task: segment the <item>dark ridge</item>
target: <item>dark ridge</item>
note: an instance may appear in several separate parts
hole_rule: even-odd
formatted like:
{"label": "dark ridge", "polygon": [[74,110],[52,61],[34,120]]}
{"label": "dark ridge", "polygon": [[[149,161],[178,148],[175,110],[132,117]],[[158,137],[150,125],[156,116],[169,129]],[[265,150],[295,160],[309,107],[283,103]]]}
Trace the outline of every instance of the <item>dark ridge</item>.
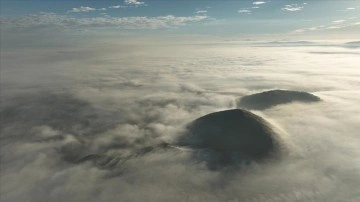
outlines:
{"label": "dark ridge", "polygon": [[85,156],[79,159],[72,163],[78,163],[91,162],[97,167],[103,169],[111,169],[119,165],[120,164],[122,164],[127,161],[130,157],[123,157],[123,158],[119,156],[110,156],[102,154],[88,154],[90,155],[85,155]]}
{"label": "dark ridge", "polygon": [[315,54],[331,55],[341,54],[344,55],[360,55],[360,53],[356,52],[352,52],[340,51],[331,51],[333,52],[327,51],[312,51],[308,53]]}
{"label": "dark ridge", "polygon": [[271,41],[269,42],[265,42],[255,43],[255,45],[262,47],[270,46],[277,47],[286,47],[303,46],[313,46],[317,45],[316,43],[309,41]]}
{"label": "dark ridge", "polygon": [[90,154],[88,155],[87,155],[77,160],[76,163],[82,163],[88,161],[95,160],[102,157],[100,156],[102,155],[96,154]]}
{"label": "dark ridge", "polygon": [[313,42],[307,41],[271,41],[273,42],[268,42],[268,44],[314,44]]}
{"label": "dark ridge", "polygon": [[348,42],[345,44],[349,44],[352,45],[350,44],[360,45],[360,41],[350,41],[352,42]]}
{"label": "dark ridge", "polygon": [[147,146],[133,150],[131,155],[123,156],[118,155],[94,154],[90,154],[84,155],[80,158],[76,157],[83,154],[74,154],[74,156],[63,156],[64,160],[65,160],[72,163],[78,163],[91,162],[96,166],[99,168],[104,169],[111,169],[115,167],[119,166],[126,162],[127,160],[148,154],[152,152],[157,152],[155,151],[171,149],[173,148],[166,142],[162,142],[152,146]]}
{"label": "dark ridge", "polygon": [[317,102],[322,100],[318,97],[309,93],[305,92],[298,91],[280,90],[271,90],[242,97],[239,101],[238,103],[238,107],[244,107],[242,108],[261,110],[267,109],[277,105],[290,103],[293,102],[306,102],[304,103]]}
{"label": "dark ridge", "polygon": [[249,160],[260,160],[276,152],[279,148],[276,137],[277,135],[271,127],[269,123],[262,118],[248,111],[239,109],[235,109],[212,113],[199,118],[192,122],[188,127],[188,133],[183,136],[179,141],[180,145],[204,151],[194,157],[208,162],[209,167],[214,168],[221,166],[232,165]]}
{"label": "dark ridge", "polygon": [[353,42],[349,42],[345,43],[345,47],[348,48],[360,48],[360,41],[351,41]]}
{"label": "dark ridge", "polygon": [[169,149],[171,148],[170,144],[165,142],[162,142],[158,144],[153,146],[148,146],[141,148],[137,151],[134,153],[137,155],[142,155],[155,151],[159,149]]}
{"label": "dark ridge", "polygon": [[58,94],[47,92],[26,95],[9,100],[0,107],[0,115],[5,126],[6,125],[19,125],[18,129],[23,128],[25,131],[34,126],[48,125],[57,130],[67,133],[78,135],[91,135],[101,133],[114,127],[123,120],[122,116],[118,113],[117,113],[94,107],[88,102],[77,98],[70,94]]}

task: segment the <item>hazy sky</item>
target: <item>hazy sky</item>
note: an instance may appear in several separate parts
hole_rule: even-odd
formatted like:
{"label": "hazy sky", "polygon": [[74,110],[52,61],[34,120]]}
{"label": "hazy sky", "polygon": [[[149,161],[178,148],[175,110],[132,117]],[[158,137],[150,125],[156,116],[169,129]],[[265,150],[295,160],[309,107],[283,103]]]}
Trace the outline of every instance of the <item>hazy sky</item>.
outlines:
{"label": "hazy sky", "polygon": [[215,1],[211,0],[189,1],[171,0],[167,1],[113,0],[103,0],[99,1],[91,0],[55,0],[51,1],[39,0],[28,1],[22,0],[2,0],[1,5],[1,18],[2,30],[23,31],[35,30],[41,32],[52,30],[91,31],[115,31],[115,33],[174,35],[182,34],[241,37],[243,36],[250,37],[278,34],[292,36],[314,36],[318,35],[327,36],[342,36],[354,38],[360,29],[360,0],[344,0],[340,1],[330,0],[311,1],[291,0],[271,0],[257,1],[253,0],[231,1]]}

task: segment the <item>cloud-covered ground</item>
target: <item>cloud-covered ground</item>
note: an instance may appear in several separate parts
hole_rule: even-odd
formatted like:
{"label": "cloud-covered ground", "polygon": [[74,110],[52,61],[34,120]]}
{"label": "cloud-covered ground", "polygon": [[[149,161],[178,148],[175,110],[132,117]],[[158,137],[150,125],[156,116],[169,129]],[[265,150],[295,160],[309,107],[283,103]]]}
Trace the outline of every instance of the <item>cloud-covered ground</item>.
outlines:
{"label": "cloud-covered ground", "polygon": [[[360,92],[359,49],[346,42],[301,42],[262,43],[256,42],[228,42],[219,41],[215,43],[187,41],[167,42],[130,41],[109,39],[103,40],[93,40],[87,37],[80,39],[42,42],[26,39],[29,43],[19,47],[2,44],[1,59],[1,187],[1,201],[172,201],[360,201],[360,139]],[[252,163],[240,168],[210,170],[203,161],[193,158],[194,151],[190,148],[175,148],[171,146],[183,133],[188,123],[203,115],[222,110],[236,108],[238,98],[271,89],[285,89],[309,92],[321,98],[322,102],[310,103],[294,103],[276,106],[267,110],[251,112],[263,117],[282,131],[289,150],[283,158],[260,163]]]}

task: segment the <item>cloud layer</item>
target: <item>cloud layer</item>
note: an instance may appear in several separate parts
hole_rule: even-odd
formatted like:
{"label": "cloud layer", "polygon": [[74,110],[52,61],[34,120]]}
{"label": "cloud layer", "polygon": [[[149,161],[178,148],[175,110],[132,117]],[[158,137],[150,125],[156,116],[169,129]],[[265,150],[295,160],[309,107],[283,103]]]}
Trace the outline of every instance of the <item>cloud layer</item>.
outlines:
{"label": "cloud layer", "polygon": [[[41,37],[39,44],[2,49],[1,110],[2,121],[1,132],[1,183],[0,190],[1,201],[110,201],[314,201],[358,201],[360,178],[359,124],[360,104],[358,55],[337,53],[343,51],[359,53],[358,48],[345,48],[348,44],[355,45],[359,42],[330,42],[333,46],[312,42],[313,46],[304,46],[305,42],[285,42],[259,47],[257,42],[230,42],[218,41],[210,43],[197,40],[191,41],[186,39],[168,42],[164,39],[157,41],[132,41],[97,36],[96,42],[90,35],[79,38],[67,38],[59,43],[44,47],[43,42],[47,38]],[[206,114],[236,107],[236,101],[243,96],[275,88],[305,91],[319,96],[324,102],[310,104],[292,103],[261,111],[253,111],[283,132],[283,138],[290,150],[282,159],[259,163],[254,162],[237,169],[231,167],[212,171],[201,158],[193,158],[197,153],[191,148],[176,148],[173,144],[175,140],[183,135],[188,123]],[[333,54],[313,54],[325,51]],[[36,35],[31,41],[37,41]]]}

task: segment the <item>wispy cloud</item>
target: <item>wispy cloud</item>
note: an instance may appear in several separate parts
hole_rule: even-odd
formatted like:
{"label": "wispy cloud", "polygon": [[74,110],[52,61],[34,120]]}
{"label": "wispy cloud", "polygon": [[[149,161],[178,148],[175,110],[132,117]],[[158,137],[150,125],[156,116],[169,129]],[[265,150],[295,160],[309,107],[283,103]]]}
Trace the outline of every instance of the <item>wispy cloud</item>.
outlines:
{"label": "wispy cloud", "polygon": [[261,1],[256,1],[252,3],[255,5],[265,4],[267,2]]}
{"label": "wispy cloud", "polygon": [[302,10],[304,7],[297,4],[292,4],[290,5],[285,5],[282,9],[282,10],[287,11],[293,12]]}
{"label": "wispy cloud", "polygon": [[209,11],[205,10],[199,10],[194,13],[198,14],[205,14]]}
{"label": "wispy cloud", "polygon": [[245,9],[242,9],[238,10],[238,13],[245,14],[249,14],[253,13],[249,10]]}
{"label": "wispy cloud", "polygon": [[124,2],[126,5],[137,6],[142,6],[146,5],[145,2],[144,2],[137,0],[124,0]]}
{"label": "wispy cloud", "polygon": [[203,21],[209,17],[202,15],[189,16],[185,16],[179,17],[171,15],[154,17],[111,17],[107,16],[101,17],[96,17],[88,18],[90,17],[77,18],[65,15],[60,15],[53,13],[40,13],[38,14],[25,16],[14,18],[6,18],[2,19],[2,24],[4,27],[18,29],[38,29],[75,28],[86,28],[109,27],[114,27],[126,29],[156,29],[170,27],[177,27],[186,25],[192,23]]}
{"label": "wispy cloud", "polygon": [[114,9],[125,8],[128,6],[119,5],[115,5],[113,6],[109,6],[109,8]]}
{"label": "wispy cloud", "polygon": [[301,33],[313,31],[319,31],[334,30],[338,30],[355,29],[353,28],[358,29],[360,22],[356,20],[358,18],[350,18],[347,20],[343,20],[343,19],[332,21],[331,23],[323,25],[316,26],[305,28],[295,30],[293,33]]}
{"label": "wispy cloud", "polygon": [[333,23],[342,23],[346,21],[347,20],[337,20],[333,21]]}
{"label": "wispy cloud", "polygon": [[259,9],[260,7],[260,5],[267,3],[264,1],[255,1],[251,3],[255,6],[249,7],[244,7],[238,10],[238,13],[245,14],[252,14],[252,11],[255,9]]}
{"label": "wispy cloud", "polygon": [[72,8],[69,12],[77,13],[82,12],[86,12],[93,11],[97,10],[97,9],[90,7],[84,6],[83,6],[76,8]]}

